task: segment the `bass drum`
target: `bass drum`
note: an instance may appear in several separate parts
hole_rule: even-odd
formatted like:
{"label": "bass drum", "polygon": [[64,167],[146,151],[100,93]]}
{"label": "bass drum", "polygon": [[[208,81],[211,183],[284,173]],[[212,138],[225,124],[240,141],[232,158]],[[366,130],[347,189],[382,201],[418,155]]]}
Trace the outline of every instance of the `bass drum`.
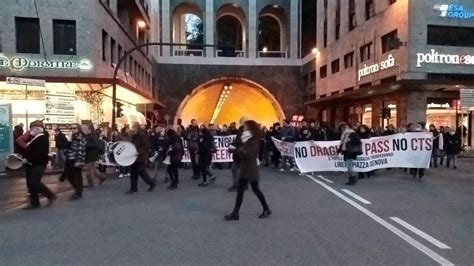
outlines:
{"label": "bass drum", "polygon": [[122,166],[129,166],[133,164],[136,160],[137,158],[137,151],[135,146],[133,143],[126,141],[117,141],[119,142],[112,143],[110,147],[109,156],[109,160],[113,163]]}

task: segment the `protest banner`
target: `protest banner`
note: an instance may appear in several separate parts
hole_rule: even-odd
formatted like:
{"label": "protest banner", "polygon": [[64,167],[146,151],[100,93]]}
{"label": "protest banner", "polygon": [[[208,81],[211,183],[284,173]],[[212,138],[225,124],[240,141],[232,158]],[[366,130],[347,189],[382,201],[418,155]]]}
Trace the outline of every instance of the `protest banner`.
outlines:
{"label": "protest banner", "polygon": [[294,157],[294,151],[295,143],[291,142],[287,142],[279,140],[273,137],[272,136],[272,140],[277,149],[280,151],[282,157],[283,156]]}
{"label": "protest banner", "polygon": [[[366,172],[378,169],[391,168],[428,168],[429,166],[433,144],[433,135],[429,132],[422,132],[418,133],[406,133],[361,140],[363,153],[354,160],[353,164],[355,172]],[[340,141],[329,141],[319,142],[313,141],[295,142],[294,152],[295,162],[302,173],[325,171],[347,171],[342,154],[337,153],[340,145]]]}
{"label": "protest banner", "polygon": [[[229,145],[233,142],[236,136],[237,135],[230,135],[228,136],[215,136],[214,139],[217,148],[217,152],[213,154],[212,162],[215,163],[219,163],[232,162],[233,160],[232,154],[228,150]],[[191,162],[189,152],[186,146],[186,141],[184,141],[185,150],[182,162],[188,163]]]}

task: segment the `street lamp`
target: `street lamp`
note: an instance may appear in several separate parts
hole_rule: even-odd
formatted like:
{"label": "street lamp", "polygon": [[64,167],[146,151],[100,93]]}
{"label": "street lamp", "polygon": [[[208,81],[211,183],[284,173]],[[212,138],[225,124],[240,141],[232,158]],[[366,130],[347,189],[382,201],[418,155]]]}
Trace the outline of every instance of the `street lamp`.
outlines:
{"label": "street lamp", "polygon": [[140,20],[137,22],[137,26],[142,29],[143,29],[147,26],[145,22],[146,21]]}

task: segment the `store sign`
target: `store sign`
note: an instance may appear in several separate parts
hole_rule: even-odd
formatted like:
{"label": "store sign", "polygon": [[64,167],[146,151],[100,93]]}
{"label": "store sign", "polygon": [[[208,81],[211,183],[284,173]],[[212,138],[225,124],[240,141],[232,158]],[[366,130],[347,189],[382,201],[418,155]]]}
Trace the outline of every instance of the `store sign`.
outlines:
{"label": "store sign", "polygon": [[460,97],[461,107],[464,108],[473,108],[474,106],[474,89],[461,89],[460,92]]}
{"label": "store sign", "polygon": [[6,79],[6,83],[9,84],[21,85],[32,86],[45,87],[46,80],[32,79],[25,78],[11,77],[7,77]]}
{"label": "store sign", "polygon": [[456,4],[438,4],[434,6],[434,10],[439,11],[440,13],[439,17],[443,17],[457,19],[465,20],[474,19],[474,10],[469,10],[464,7],[464,5]]}
{"label": "store sign", "polygon": [[390,54],[387,59],[379,63],[370,66],[364,63],[363,68],[362,68],[358,70],[358,79],[359,81],[364,77],[393,67],[396,65],[395,59],[392,54]]}
{"label": "store sign", "polygon": [[442,54],[433,49],[432,48],[430,53],[417,53],[417,62],[416,67],[420,68],[424,64],[440,64],[461,65],[474,65],[474,55],[462,55],[446,54]]}
{"label": "store sign", "polygon": [[1,54],[0,55],[0,68],[10,68],[12,71],[19,72],[23,71],[27,69],[37,68],[42,69],[65,69],[85,71],[92,70],[93,66],[90,60],[86,59],[83,59],[79,61],[71,60],[55,60],[53,59],[49,60],[33,58],[23,57],[21,56],[7,57]]}
{"label": "store sign", "polygon": [[441,103],[428,103],[427,106],[428,109],[449,109],[451,107],[449,103],[439,104]]}

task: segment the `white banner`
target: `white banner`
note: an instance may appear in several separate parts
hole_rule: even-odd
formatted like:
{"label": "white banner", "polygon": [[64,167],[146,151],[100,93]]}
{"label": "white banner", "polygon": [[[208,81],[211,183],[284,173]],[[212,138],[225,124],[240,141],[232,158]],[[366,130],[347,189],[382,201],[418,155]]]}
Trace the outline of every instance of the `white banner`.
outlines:
{"label": "white banner", "polygon": [[291,142],[287,142],[279,140],[273,137],[272,136],[272,140],[277,149],[280,151],[281,156],[283,156],[294,157],[294,153],[295,143]]}
{"label": "white banner", "polygon": [[[433,144],[432,133],[426,132],[410,133],[399,134],[362,140],[362,146],[363,154],[356,158],[353,163],[355,172],[366,172],[378,169],[402,167],[400,168],[428,168],[430,161]],[[337,152],[340,145],[340,141],[326,141],[322,142],[308,141],[295,143],[294,152],[296,164],[302,173],[325,171],[346,171],[347,169],[343,160],[343,156]]]}
{"label": "white banner", "polygon": [[[233,160],[232,154],[228,150],[229,145],[233,142],[236,136],[237,135],[231,135],[227,136],[215,136],[214,139],[217,148],[217,152],[213,154],[212,162],[217,163],[232,162]],[[191,161],[188,149],[186,147],[186,141],[185,143],[185,151],[182,162],[187,162],[185,163],[191,162]]]}

